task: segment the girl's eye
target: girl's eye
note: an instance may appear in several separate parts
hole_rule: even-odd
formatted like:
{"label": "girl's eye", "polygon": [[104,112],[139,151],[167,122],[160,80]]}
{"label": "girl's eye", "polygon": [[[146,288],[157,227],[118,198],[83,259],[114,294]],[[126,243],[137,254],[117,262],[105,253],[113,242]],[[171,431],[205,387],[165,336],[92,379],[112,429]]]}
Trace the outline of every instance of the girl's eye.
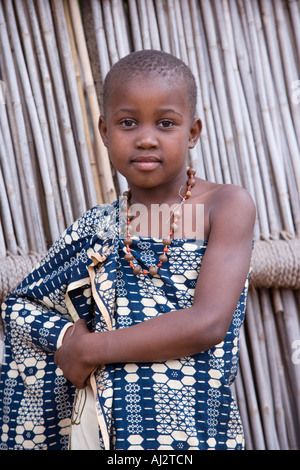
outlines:
{"label": "girl's eye", "polygon": [[161,127],[165,128],[169,128],[173,126],[173,122],[169,120],[164,120],[160,122],[159,125]]}
{"label": "girl's eye", "polygon": [[124,127],[125,127],[129,128],[134,126],[135,124],[135,122],[133,120],[129,119],[123,119],[125,120],[121,121],[121,125]]}

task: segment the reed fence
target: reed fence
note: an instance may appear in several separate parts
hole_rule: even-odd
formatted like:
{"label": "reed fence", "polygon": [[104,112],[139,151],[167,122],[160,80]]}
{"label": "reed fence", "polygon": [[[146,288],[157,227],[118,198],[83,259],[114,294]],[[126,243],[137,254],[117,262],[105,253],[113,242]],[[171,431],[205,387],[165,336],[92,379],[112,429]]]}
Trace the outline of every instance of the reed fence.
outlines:
{"label": "reed fence", "polygon": [[257,213],[254,236],[253,268],[245,323],[242,330],[239,373],[234,388],[243,421],[248,449],[299,449],[300,438],[300,151],[300,0],[0,0],[0,301],[27,273],[62,231],[86,210],[94,205],[113,201],[126,187],[124,179],[111,168],[108,156],[97,131],[97,123],[102,105],[102,80],[112,64],[131,51],[152,48],[172,53],[188,63],[195,75],[199,90],[198,112],[204,122],[200,145],[188,155],[199,176],[216,182],[243,185],[256,201]]}

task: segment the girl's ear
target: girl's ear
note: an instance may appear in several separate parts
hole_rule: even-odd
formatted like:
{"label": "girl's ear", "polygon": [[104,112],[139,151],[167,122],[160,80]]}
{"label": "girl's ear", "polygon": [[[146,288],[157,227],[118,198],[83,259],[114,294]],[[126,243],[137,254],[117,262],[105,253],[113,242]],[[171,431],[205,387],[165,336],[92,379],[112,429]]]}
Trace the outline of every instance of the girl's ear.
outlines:
{"label": "girl's ear", "polygon": [[195,120],[194,118],[193,124],[190,130],[189,140],[189,144],[188,148],[192,149],[193,148],[194,148],[200,136],[202,128],[202,120],[201,122],[200,118],[196,118]]}
{"label": "girl's ear", "polygon": [[106,147],[108,148],[108,140],[107,131],[107,127],[105,119],[103,115],[100,115],[98,123],[98,128],[103,142]]}

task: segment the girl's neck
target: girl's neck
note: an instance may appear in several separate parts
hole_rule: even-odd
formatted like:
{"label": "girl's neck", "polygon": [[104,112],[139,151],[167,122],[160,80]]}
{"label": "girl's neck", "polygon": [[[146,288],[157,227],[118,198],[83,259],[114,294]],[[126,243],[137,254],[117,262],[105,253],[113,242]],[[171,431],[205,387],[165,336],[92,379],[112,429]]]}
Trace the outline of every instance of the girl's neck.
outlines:
{"label": "girl's neck", "polygon": [[135,188],[131,189],[132,196],[131,203],[134,204],[142,204],[149,208],[152,204],[156,204],[160,205],[163,204],[167,204],[171,206],[173,204],[181,201],[180,194],[182,197],[185,193],[186,186],[182,184],[181,188],[179,185],[174,191],[170,191],[166,186],[163,191],[162,189],[157,190],[153,188],[149,189],[143,189],[139,192],[139,188]]}
{"label": "girl's neck", "polygon": [[130,185],[131,195],[131,204],[142,204],[149,207],[153,204],[167,204],[171,205],[176,203],[180,203],[182,198],[186,191],[187,181],[187,176],[185,171],[185,173],[169,183],[166,183],[162,185],[148,188],[140,187],[133,184]]}

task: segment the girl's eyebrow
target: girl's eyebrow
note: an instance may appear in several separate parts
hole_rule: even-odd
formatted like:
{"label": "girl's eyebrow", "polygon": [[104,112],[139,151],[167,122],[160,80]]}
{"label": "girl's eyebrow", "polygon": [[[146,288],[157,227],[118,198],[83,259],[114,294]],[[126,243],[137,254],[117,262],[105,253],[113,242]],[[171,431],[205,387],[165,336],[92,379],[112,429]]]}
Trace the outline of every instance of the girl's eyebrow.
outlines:
{"label": "girl's eyebrow", "polygon": [[182,117],[182,114],[175,110],[171,108],[161,108],[163,109],[158,109],[158,113],[171,113],[176,114],[181,117]]}
{"label": "girl's eyebrow", "polygon": [[[124,113],[133,114],[138,112],[139,111],[134,108],[120,108],[113,113],[113,116],[121,112]],[[157,110],[157,114],[166,113],[171,113],[176,114],[182,118],[182,114],[177,111],[171,108],[161,108]]]}
{"label": "girl's eyebrow", "polygon": [[119,108],[121,109],[117,109],[113,114],[113,116],[121,112],[126,113],[130,113],[128,114],[134,113],[137,111],[133,108]]}

